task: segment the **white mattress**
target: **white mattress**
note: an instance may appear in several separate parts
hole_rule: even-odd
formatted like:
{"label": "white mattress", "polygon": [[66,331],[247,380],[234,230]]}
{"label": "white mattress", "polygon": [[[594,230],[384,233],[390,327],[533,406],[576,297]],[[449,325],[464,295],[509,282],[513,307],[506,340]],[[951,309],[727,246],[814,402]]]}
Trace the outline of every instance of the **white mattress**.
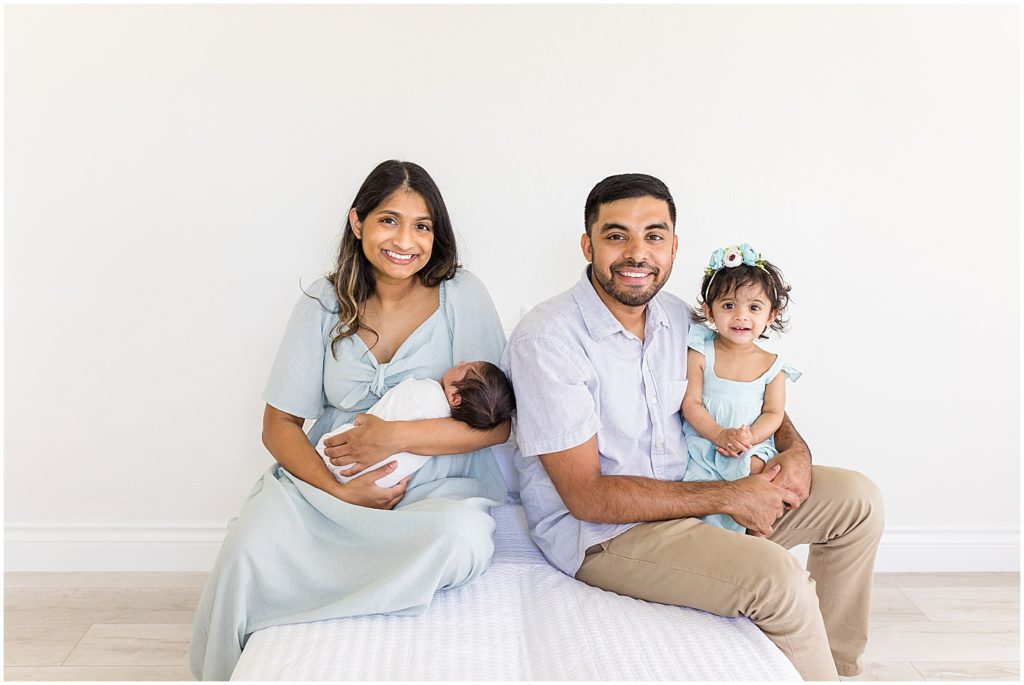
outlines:
{"label": "white mattress", "polygon": [[272,627],[253,633],[232,676],[234,680],[801,680],[787,659],[747,618],[728,619],[692,609],[649,603],[593,588],[566,576],[549,565],[529,538],[522,506],[507,504],[492,511],[497,522],[495,558],[484,575],[463,587],[438,593],[426,613],[412,617],[375,615]]}

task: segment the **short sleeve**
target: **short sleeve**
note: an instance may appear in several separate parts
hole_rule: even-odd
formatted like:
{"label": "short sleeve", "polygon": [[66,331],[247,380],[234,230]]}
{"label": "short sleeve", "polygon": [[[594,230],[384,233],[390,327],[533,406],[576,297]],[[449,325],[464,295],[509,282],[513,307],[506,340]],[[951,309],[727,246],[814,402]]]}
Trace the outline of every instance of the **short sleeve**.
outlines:
{"label": "short sleeve", "polygon": [[460,269],[455,276],[446,283],[445,313],[451,330],[453,363],[461,361],[486,361],[497,364],[505,345],[505,337],[496,309],[482,281],[470,272]]}
{"label": "short sleeve", "polygon": [[336,319],[336,299],[329,283],[324,279],[319,279],[309,289],[308,294],[301,295],[293,310],[277,353],[264,394],[264,399],[266,403],[286,413],[305,418],[319,418],[326,403],[324,391],[324,362],[330,332]]}
{"label": "short sleeve", "polygon": [[587,374],[565,349],[551,341],[538,337],[511,341],[504,360],[516,397],[516,436],[521,453],[525,456],[533,456],[565,450],[581,444],[596,434],[601,426],[593,396],[587,385]]}
{"label": "short sleeve", "polygon": [[687,341],[687,347],[704,355],[707,341],[714,337],[714,332],[710,330],[707,326],[697,323],[690,323],[688,330]]}

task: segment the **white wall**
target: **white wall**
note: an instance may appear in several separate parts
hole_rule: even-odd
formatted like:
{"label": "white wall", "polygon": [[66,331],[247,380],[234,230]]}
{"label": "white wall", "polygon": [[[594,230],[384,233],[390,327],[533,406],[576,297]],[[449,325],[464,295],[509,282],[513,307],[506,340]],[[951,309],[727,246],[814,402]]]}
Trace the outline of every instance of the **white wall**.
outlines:
{"label": "white wall", "polygon": [[889,528],[879,568],[1015,568],[1019,517],[1018,18],[1017,7],[471,6],[134,6],[76,7],[15,5],[6,7],[5,76],[5,476],[8,568],[204,568],[226,524],[270,459],[260,443],[261,390],[298,289],[329,267],[346,210],[362,178],[379,161],[396,156],[425,165],[441,186],[460,235],[464,263],[484,279],[506,324],[513,325],[521,308],[564,290],[579,277],[583,200],[594,183],[613,172],[644,171],[665,179],[677,198],[681,249],[668,290],[692,301],[706,257],[715,246],[748,240],[783,268],[793,285],[792,331],[773,345],[806,374],[791,390],[789,410],[820,462],[863,470],[886,494]]}

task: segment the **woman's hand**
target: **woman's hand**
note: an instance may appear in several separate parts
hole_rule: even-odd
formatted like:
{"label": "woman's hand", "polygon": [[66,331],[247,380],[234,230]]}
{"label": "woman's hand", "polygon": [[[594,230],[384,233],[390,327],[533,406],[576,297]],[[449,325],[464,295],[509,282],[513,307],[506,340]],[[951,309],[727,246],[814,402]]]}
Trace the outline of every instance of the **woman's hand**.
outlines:
{"label": "woman's hand", "polygon": [[749,426],[744,425],[738,428],[723,429],[718,435],[715,441],[719,453],[725,456],[732,457],[738,457],[746,450],[751,448],[753,444],[753,437]]}
{"label": "woman's hand", "polygon": [[395,485],[389,488],[384,488],[377,486],[375,481],[392,472],[397,466],[397,462],[391,462],[379,468],[361,475],[344,484],[338,483],[336,488],[330,493],[348,503],[371,508],[384,509],[392,509],[403,497],[412,476],[408,476]]}
{"label": "woman's hand", "polygon": [[327,438],[324,443],[326,455],[335,466],[349,466],[341,475],[348,476],[353,475],[377,464],[396,453],[403,451],[397,441],[398,433],[397,426],[400,422],[387,421],[369,414],[358,414],[353,421],[354,427],[340,434]]}

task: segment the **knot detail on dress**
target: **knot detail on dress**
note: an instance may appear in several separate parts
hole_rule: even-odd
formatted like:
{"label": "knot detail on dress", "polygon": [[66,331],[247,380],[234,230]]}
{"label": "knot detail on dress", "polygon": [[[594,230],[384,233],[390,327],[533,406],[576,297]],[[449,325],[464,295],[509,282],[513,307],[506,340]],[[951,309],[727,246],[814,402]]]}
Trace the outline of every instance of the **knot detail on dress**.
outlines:
{"label": "knot detail on dress", "polygon": [[389,363],[378,364],[375,374],[368,387],[369,392],[373,393],[376,397],[381,398],[387,392],[388,388],[385,378],[386,373]]}
{"label": "knot detail on dress", "polygon": [[357,385],[343,399],[340,404],[340,408],[350,410],[357,406],[369,394],[373,394],[377,399],[381,398],[394,383],[388,383],[387,374],[389,363],[382,363],[371,369],[360,369],[356,378],[351,378]]}

